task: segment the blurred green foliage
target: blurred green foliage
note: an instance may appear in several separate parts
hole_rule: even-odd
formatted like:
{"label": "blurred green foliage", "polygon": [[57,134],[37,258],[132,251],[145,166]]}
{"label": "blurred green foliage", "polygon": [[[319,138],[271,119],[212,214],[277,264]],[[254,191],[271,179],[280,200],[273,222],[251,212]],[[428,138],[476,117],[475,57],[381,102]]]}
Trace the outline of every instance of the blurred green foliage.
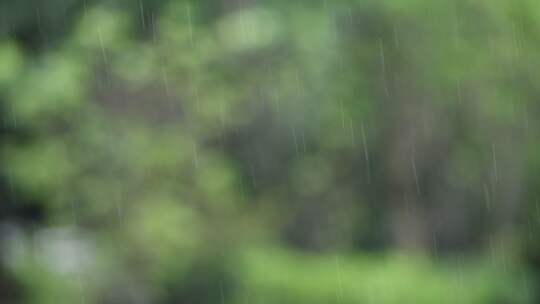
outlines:
{"label": "blurred green foliage", "polygon": [[57,1],[46,3],[0,1],[0,103],[2,123],[0,138],[0,303],[444,303],[536,303],[540,263],[538,188],[540,184],[539,107],[540,18],[536,1],[409,0],[391,1],[154,1]]}

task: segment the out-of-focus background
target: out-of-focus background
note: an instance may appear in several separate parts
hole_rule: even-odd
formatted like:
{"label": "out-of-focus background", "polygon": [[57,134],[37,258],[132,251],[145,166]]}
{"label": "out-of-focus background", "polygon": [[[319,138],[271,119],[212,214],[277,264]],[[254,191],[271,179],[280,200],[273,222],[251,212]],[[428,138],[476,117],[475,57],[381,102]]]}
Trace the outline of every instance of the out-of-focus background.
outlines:
{"label": "out-of-focus background", "polygon": [[142,303],[245,304],[460,303],[540,303],[540,4],[535,0],[465,0],[443,1],[417,0],[212,0],[186,1],[0,0],[0,303]]}

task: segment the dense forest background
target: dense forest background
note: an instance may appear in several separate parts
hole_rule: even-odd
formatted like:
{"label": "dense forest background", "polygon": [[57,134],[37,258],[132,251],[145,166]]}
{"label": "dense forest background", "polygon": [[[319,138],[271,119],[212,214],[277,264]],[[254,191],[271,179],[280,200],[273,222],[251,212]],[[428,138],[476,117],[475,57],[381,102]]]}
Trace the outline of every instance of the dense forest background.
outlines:
{"label": "dense forest background", "polygon": [[377,303],[540,303],[540,3],[534,0],[349,0],[204,0],[194,1],[0,0],[0,303],[266,303],[270,304]]}

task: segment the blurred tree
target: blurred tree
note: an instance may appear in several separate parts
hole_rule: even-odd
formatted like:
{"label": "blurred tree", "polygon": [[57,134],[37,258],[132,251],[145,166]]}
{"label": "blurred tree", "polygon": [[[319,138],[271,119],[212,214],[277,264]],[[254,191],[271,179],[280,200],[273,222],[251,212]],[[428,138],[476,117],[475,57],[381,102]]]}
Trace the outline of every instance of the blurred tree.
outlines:
{"label": "blurred tree", "polygon": [[[383,303],[431,303],[437,299],[463,303],[532,303],[536,295],[528,272],[538,273],[538,163],[537,78],[539,20],[534,0],[489,2],[458,0],[445,3],[416,0],[388,1],[134,1],[56,1],[52,3],[0,2],[0,105],[3,124],[0,134],[0,256],[0,291],[14,284],[20,292],[0,296],[6,302],[19,295],[25,303],[72,302],[120,303],[239,302],[251,293],[262,303],[364,302],[374,297]],[[394,252],[420,255],[411,264]],[[369,250],[386,259],[371,259],[361,253]]]}

